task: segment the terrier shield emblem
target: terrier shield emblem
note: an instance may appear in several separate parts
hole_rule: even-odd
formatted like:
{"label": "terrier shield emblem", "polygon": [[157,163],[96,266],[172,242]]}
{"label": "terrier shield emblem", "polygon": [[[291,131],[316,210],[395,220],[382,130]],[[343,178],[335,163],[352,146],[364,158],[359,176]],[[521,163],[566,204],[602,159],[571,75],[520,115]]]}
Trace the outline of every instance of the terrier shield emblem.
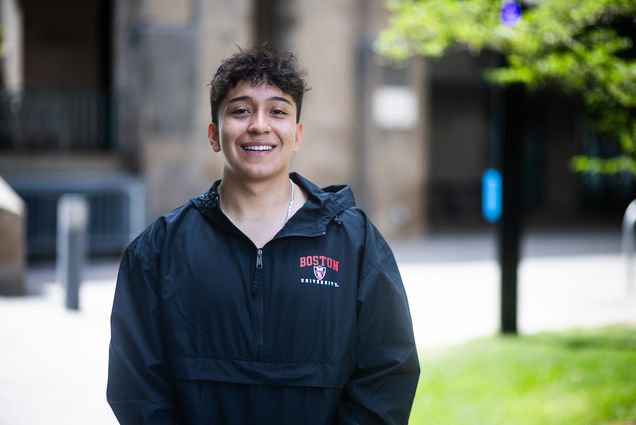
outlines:
{"label": "terrier shield emblem", "polygon": [[319,280],[321,280],[325,277],[326,271],[326,267],[324,266],[314,266],[313,268],[315,277]]}

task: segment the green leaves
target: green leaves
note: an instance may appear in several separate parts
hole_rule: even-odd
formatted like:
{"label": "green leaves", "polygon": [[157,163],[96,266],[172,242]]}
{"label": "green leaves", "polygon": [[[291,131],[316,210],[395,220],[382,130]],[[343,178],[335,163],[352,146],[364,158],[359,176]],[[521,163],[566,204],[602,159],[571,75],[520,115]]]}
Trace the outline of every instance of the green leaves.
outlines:
{"label": "green leaves", "polygon": [[401,60],[405,59],[416,54],[433,57],[439,57],[453,44],[462,44],[470,50],[478,51],[487,44],[494,28],[499,25],[499,10],[495,2],[476,0],[450,1],[446,0],[415,1],[410,0],[389,0],[387,5],[390,15],[390,27],[381,34],[376,45],[378,52],[390,58]]}
{"label": "green leaves", "polygon": [[374,48],[379,54],[392,59],[403,60],[415,55],[439,57],[451,48],[461,47],[477,54],[485,49],[503,53],[508,63],[501,68],[487,70],[485,78],[493,84],[504,84],[522,83],[532,89],[553,86],[582,99],[596,131],[617,141],[632,163],[631,169],[636,169],[636,126],[634,116],[636,109],[636,60],[624,58],[623,52],[632,47],[632,40],[618,34],[613,25],[620,19],[633,21],[636,14],[636,0],[541,0],[527,3],[520,20],[511,28],[500,21],[501,0],[388,0],[389,26],[379,36]]}

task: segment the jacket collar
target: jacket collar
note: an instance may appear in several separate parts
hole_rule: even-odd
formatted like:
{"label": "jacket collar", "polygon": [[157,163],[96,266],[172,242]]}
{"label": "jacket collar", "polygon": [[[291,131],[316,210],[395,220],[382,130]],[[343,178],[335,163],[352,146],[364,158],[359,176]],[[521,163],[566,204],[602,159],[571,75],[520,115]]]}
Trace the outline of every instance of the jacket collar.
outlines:
{"label": "jacket collar", "polygon": [[[337,219],[337,215],[349,208],[355,207],[355,201],[350,187],[342,185],[320,188],[310,181],[297,173],[290,173],[290,179],[308,193],[308,200],[298,212],[296,212],[276,237],[289,236],[317,236],[325,233],[327,226],[331,220]],[[190,200],[200,213],[224,228],[238,230],[223,213],[220,208],[218,190],[221,180],[217,180],[212,185],[209,190]]]}

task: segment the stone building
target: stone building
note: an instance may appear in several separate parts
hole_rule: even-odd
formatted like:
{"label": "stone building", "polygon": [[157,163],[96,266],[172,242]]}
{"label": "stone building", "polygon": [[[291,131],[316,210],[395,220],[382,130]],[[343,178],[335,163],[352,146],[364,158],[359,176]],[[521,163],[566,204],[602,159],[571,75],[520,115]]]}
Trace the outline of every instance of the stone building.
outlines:
{"label": "stone building", "polygon": [[[351,183],[358,201],[389,238],[410,237],[445,228],[484,227],[479,214],[480,174],[489,163],[489,147],[493,136],[491,91],[479,77],[488,59],[459,54],[434,63],[416,59],[399,67],[390,67],[374,56],[370,45],[387,21],[381,0],[57,0],[2,0],[0,11],[3,31],[2,82],[4,88],[0,108],[0,172],[27,201],[29,213],[29,252],[49,253],[55,201],[61,192],[83,192],[91,199],[92,252],[115,252],[149,220],[173,208],[204,189],[221,174],[222,158],[210,150],[206,132],[209,119],[208,82],[220,60],[242,47],[266,42],[273,47],[293,50],[309,72],[310,90],[303,105],[304,145],[293,161],[293,168],[320,184]],[[569,217],[580,212],[579,179],[567,170],[567,158],[577,151],[575,114],[569,114],[566,121],[548,117],[549,142],[540,142],[531,154],[536,156],[532,189],[547,215]]]}

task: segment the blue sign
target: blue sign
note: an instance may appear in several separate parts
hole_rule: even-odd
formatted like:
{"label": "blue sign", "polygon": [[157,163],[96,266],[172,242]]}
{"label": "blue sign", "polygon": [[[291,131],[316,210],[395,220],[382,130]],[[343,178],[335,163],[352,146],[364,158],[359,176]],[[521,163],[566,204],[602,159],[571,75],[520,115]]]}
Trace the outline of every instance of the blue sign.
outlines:
{"label": "blue sign", "polygon": [[501,10],[501,19],[502,23],[506,25],[511,27],[515,25],[520,18],[522,13],[521,8],[514,0],[505,0],[502,5]]}
{"label": "blue sign", "polygon": [[484,171],[482,175],[482,215],[486,221],[493,223],[500,219],[502,211],[502,178],[500,172],[493,168],[491,168]]}

